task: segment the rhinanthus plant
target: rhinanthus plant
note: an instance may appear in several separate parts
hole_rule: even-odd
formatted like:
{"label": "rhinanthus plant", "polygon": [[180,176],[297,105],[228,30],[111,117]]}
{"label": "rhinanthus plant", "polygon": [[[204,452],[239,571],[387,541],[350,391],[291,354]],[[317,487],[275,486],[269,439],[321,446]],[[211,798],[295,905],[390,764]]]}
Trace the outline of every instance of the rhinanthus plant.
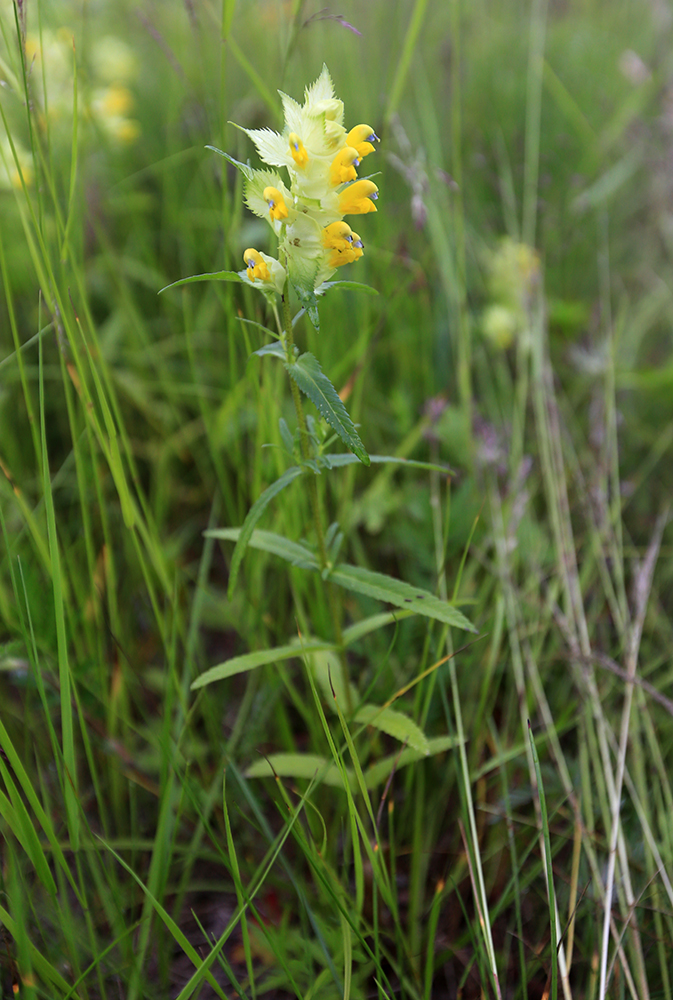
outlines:
{"label": "rhinanthus plant", "polygon": [[[367,466],[372,462],[338,393],[311,352],[300,354],[294,342],[294,328],[303,311],[318,329],[318,298],[337,286],[377,293],[356,282],[329,281],[341,266],[358,261],[364,253],[363,239],[344,219],[376,211],[377,186],[370,177],[357,175],[365,158],[374,152],[378,137],[368,124],[344,126],[344,106],[336,96],[327,67],[306,91],[303,106],[281,92],[285,120],[283,131],[241,129],[250,137],[266,167],[258,170],[210,146],[243,173],[245,202],[252,213],[267,222],[277,242],[277,257],[251,246],[243,252],[244,269],[239,272],[223,271],[186,277],[168,287],[206,279],[242,282],[262,292],[271,305],[279,332],[261,328],[276,339],[254,353],[281,359],[289,375],[298,428],[294,435],[281,417],[280,437],[294,463],[254,503],[241,528],[217,528],[211,535],[236,542],[229,573],[229,597],[233,596],[243,555],[248,545],[268,550],[296,565],[319,572],[325,582],[333,635],[331,641],[311,640],[302,647],[311,657],[315,677],[326,695],[330,690],[355,718],[397,737],[422,754],[429,752],[427,739],[411,719],[387,707],[359,704],[356,688],[348,681],[346,650],[351,639],[342,630],[337,586],[464,629],[473,630],[467,619],[453,606],[429,592],[369,570],[336,561],[343,537],[336,523],[326,530],[316,476],[358,460]],[[300,477],[307,486],[315,540],[297,542],[255,529],[271,500]],[[192,686],[198,688],[263,663],[288,658],[289,646],[269,651],[268,660],[257,652],[250,661],[244,656],[209,669]],[[306,394],[353,455],[326,453],[332,440],[324,426],[303,413],[301,392]],[[293,318],[291,304],[292,289],[301,307]],[[376,462],[403,462],[394,458],[374,456]],[[405,463],[428,468],[424,463]]]}

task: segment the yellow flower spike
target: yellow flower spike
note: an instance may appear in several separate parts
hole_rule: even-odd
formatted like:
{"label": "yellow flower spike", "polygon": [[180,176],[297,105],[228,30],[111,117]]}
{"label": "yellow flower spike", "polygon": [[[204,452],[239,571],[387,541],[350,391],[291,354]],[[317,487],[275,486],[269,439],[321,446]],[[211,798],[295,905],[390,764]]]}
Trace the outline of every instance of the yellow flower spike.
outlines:
{"label": "yellow flower spike", "polygon": [[244,251],[243,259],[247,267],[247,276],[253,283],[257,277],[263,281],[271,281],[271,276],[268,267],[258,251],[253,248],[250,248]]}
{"label": "yellow flower spike", "polygon": [[372,143],[380,140],[371,127],[365,124],[361,124],[352,128],[345,138],[348,145],[356,149],[361,158],[376,150]]}
{"label": "yellow flower spike", "polygon": [[333,249],[339,251],[348,249],[353,242],[354,237],[351,229],[349,225],[342,221],[337,221],[328,225],[323,232],[323,246],[327,249]]}
{"label": "yellow flower spike", "polygon": [[288,211],[283,196],[280,191],[273,187],[266,187],[263,192],[263,198],[267,203],[269,207],[269,213],[274,220],[280,220],[288,217]]}
{"label": "yellow flower spike", "polygon": [[377,211],[374,201],[378,198],[378,187],[371,181],[363,179],[355,182],[344,189],[339,198],[339,212],[344,215],[355,214],[363,214]]}
{"label": "yellow flower spike", "polygon": [[293,159],[298,168],[303,169],[307,164],[309,160],[308,154],[299,136],[295,133],[291,132],[288,137],[290,152]]}
{"label": "yellow flower spike", "polygon": [[360,159],[357,149],[347,146],[341,149],[331,164],[329,182],[334,187],[338,185],[355,179],[357,175],[355,168],[359,165]]}

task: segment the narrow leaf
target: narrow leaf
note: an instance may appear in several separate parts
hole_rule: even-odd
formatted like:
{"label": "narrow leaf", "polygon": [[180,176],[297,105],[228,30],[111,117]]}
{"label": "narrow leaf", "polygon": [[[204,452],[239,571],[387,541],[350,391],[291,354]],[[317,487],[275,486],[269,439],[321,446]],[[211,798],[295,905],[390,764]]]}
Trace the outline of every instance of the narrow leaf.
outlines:
{"label": "narrow leaf", "polygon": [[403,581],[359,567],[339,563],[330,574],[329,579],[348,590],[378,599],[459,628],[476,633],[476,629],[461,612],[451,605],[424,589],[415,587]]}
{"label": "narrow leaf", "polygon": [[300,658],[305,654],[335,648],[329,643],[317,641],[300,644],[296,643],[281,646],[270,649],[260,650],[232,658],[208,669],[192,683],[191,688],[193,690],[203,687],[209,684],[256,668],[263,665],[287,660],[293,658]]}
{"label": "narrow leaf", "polygon": [[[347,564],[339,564],[329,573],[329,579],[345,589],[389,603],[412,613],[419,614],[474,633],[478,631],[458,609],[427,591],[391,577]],[[277,534],[255,529],[248,543],[251,547],[277,555],[292,564],[315,570],[320,568],[315,554],[304,544],[291,541]],[[205,536],[226,540],[237,541],[241,528],[221,528],[204,532]]]}
{"label": "narrow leaf", "polygon": [[231,271],[219,271],[194,275],[177,280],[159,290],[158,295],[169,289],[190,283],[206,281],[212,280],[217,281],[226,281],[244,283],[243,280],[237,272]]}
{"label": "narrow leaf", "polygon": [[[343,788],[343,781],[341,773],[334,763],[321,756],[312,754],[284,753],[278,753],[255,762],[245,772],[246,777],[251,778],[272,777],[276,774],[280,777],[298,778],[310,780],[324,771],[322,780],[327,786]],[[354,777],[348,768],[346,772],[351,788],[355,786]]]}
{"label": "narrow leaf", "polygon": [[[364,775],[366,787],[371,789],[383,783],[393,771],[397,771],[408,765],[424,758],[426,755],[408,746],[399,753],[393,754],[376,763],[365,770]],[[428,741],[428,754],[432,756],[453,748],[457,742],[456,737],[436,737]]]}
{"label": "narrow leaf", "polygon": [[322,295],[329,291],[334,289],[339,290],[352,290],[361,292],[376,297],[379,293],[377,289],[367,284],[354,281],[342,280],[337,281],[331,281],[323,282],[316,290],[316,295]]}
{"label": "narrow leaf", "polygon": [[400,741],[407,744],[424,756],[428,755],[429,749],[427,737],[416,723],[404,713],[390,708],[385,708],[372,704],[365,704],[358,709],[355,718],[356,722],[374,727]]}
{"label": "narrow leaf", "polygon": [[[277,555],[291,564],[316,570],[319,568],[315,554],[304,544],[291,541],[280,535],[258,529],[254,531],[248,543],[251,547]],[[242,530],[241,528],[221,528],[205,531],[203,536],[224,540],[237,541]]]}
{"label": "narrow leaf", "polygon": [[324,374],[316,358],[311,353],[305,353],[292,363],[286,363],[285,367],[298,386],[311,400],[321,414],[338,434],[344,442],[363,464],[369,466],[370,460],[348,413],[330,380]]}
{"label": "narrow leaf", "polygon": [[242,526],[232,558],[228,588],[228,596],[231,601],[233,595],[240,566],[245,550],[254,529],[271,500],[288,485],[306,472],[301,466],[294,466],[290,468],[263,492],[250,509]]}
{"label": "narrow leaf", "polygon": [[[401,457],[380,455],[369,455],[371,464],[397,464],[409,467],[431,471],[436,471],[445,475],[450,475],[454,474],[450,467],[416,460],[406,459]],[[328,462],[330,467],[339,467],[353,464],[356,460],[354,456],[342,453],[336,454],[325,454],[321,456],[321,460]]]}

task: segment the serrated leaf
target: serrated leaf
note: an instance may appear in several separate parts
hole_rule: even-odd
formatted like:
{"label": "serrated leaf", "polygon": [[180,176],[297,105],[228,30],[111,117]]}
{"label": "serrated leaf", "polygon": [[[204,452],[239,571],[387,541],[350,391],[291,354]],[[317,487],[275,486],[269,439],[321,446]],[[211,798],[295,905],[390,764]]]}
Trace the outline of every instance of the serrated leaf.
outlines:
{"label": "serrated leaf", "polygon": [[391,577],[362,568],[339,563],[329,574],[329,580],[351,591],[375,598],[459,628],[476,633],[478,631],[461,612],[451,605],[427,591]]}
{"label": "serrated leaf", "polygon": [[388,707],[383,707],[368,703],[360,707],[355,716],[355,721],[361,724],[370,725],[382,731],[419,752],[423,757],[429,753],[428,739],[418,725],[406,714]]}
{"label": "serrated leaf", "polygon": [[[343,782],[341,774],[335,763],[315,754],[276,753],[253,763],[245,772],[245,776],[249,778],[274,777],[274,773],[280,777],[285,777],[312,780],[316,774],[326,768],[322,781],[327,785],[343,789]],[[355,791],[356,785],[354,776],[350,770],[346,770],[351,788]]]}
{"label": "serrated leaf", "polygon": [[298,386],[311,400],[319,411],[350,449],[364,465],[370,465],[370,460],[350,417],[334,386],[323,372],[316,358],[311,353],[304,353],[294,362],[285,364],[286,369]]}
{"label": "serrated leaf", "polygon": [[393,770],[397,771],[406,766],[417,761],[446,751],[455,747],[458,743],[457,737],[434,737],[428,741],[428,755],[424,754],[410,747],[403,749],[401,753],[391,755],[367,768],[364,773],[365,785],[370,790],[386,781]]}
{"label": "serrated leaf", "polygon": [[[320,569],[314,552],[305,545],[290,540],[277,534],[257,529],[253,533],[248,543],[252,547],[276,555],[292,564],[315,570]],[[212,529],[204,532],[204,536],[224,540],[237,541],[242,529],[238,528],[226,528]]]}
{"label": "serrated leaf", "polygon": [[332,644],[319,641],[310,641],[302,644],[294,643],[268,649],[254,651],[225,661],[208,669],[192,683],[191,689],[195,690],[217,681],[242,673],[270,663],[279,662],[294,658],[301,658],[303,655],[334,648]]}
{"label": "serrated leaf", "polygon": [[205,273],[191,276],[180,279],[160,289],[157,294],[160,294],[172,288],[191,283],[211,280],[244,283],[243,280],[237,272],[229,271],[218,271],[220,272]]}
{"label": "serrated leaf", "polygon": [[287,486],[306,472],[301,466],[293,466],[284,473],[261,494],[250,509],[241,528],[232,559],[228,588],[228,598],[232,598],[242,558],[253,531],[271,500]]}

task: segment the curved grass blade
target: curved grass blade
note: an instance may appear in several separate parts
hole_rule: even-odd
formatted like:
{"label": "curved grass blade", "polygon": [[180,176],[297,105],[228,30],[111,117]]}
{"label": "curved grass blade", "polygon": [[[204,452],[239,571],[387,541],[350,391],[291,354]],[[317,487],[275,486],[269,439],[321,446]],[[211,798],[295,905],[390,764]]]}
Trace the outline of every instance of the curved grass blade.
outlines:
{"label": "curved grass blade", "polygon": [[365,466],[370,464],[369,457],[351,419],[334,386],[323,372],[317,359],[310,353],[304,353],[294,362],[285,364],[286,369],[301,391],[305,393],[348,447]]}
{"label": "curved grass blade", "polygon": [[306,470],[300,466],[293,466],[284,473],[261,494],[250,509],[241,528],[232,558],[228,588],[228,596],[231,601],[241,563],[247,545],[254,529],[272,499],[295,479],[304,474]]}

